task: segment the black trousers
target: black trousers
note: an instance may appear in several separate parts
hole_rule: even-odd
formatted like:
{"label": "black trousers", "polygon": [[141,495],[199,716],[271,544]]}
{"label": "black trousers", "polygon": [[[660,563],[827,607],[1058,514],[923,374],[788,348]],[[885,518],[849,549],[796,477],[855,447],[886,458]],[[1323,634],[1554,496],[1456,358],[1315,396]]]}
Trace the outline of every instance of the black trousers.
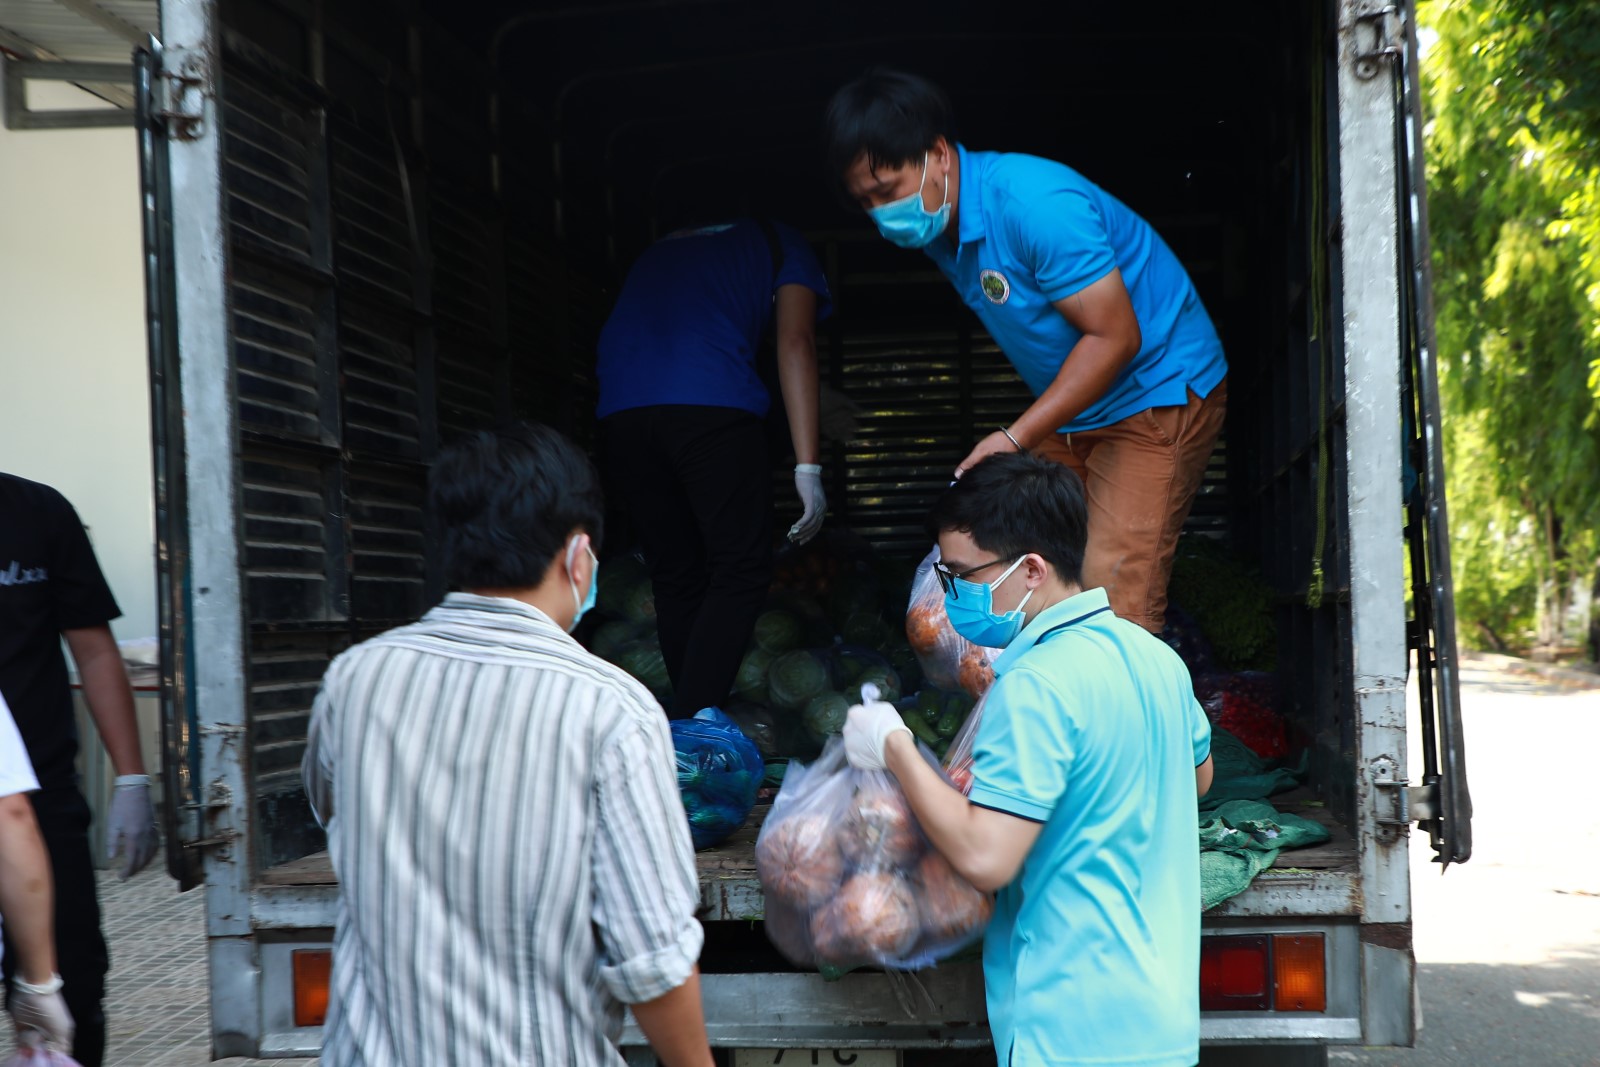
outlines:
{"label": "black trousers", "polygon": [[769,587],[772,573],[772,502],[765,427],[757,416],[737,409],[695,406],[653,406],[615,413],[602,420],[602,457],[611,492],[622,497],[650,569],[663,654],[674,691],[672,718],[690,717],[704,707],[721,705],[728,695]]}
{"label": "black trousers", "polygon": [[[91,816],[88,803],[76,786],[45,789],[30,796],[51,863],[55,896],[55,933],[59,972],[64,980],[62,994],[77,1026],[72,1057],[85,1067],[102,1067],[106,1041],[106,1022],[102,1005],[110,957],[102,933],[95,875],[88,835]],[[10,937],[6,938],[4,970],[8,991],[16,960]]]}

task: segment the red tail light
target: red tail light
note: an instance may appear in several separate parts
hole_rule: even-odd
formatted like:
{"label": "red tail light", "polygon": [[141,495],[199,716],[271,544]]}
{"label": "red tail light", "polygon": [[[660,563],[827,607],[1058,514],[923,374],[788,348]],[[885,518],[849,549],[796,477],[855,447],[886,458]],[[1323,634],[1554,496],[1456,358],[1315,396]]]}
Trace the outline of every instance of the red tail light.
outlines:
{"label": "red tail light", "polygon": [[1318,933],[1274,935],[1208,936],[1202,938],[1200,988],[1200,1006],[1202,1011],[1242,1011],[1323,1012],[1327,1010],[1325,935]]}
{"label": "red tail light", "polygon": [[1266,936],[1207,937],[1202,939],[1200,1007],[1205,1011],[1266,1010],[1270,1005],[1269,964],[1269,944]]}

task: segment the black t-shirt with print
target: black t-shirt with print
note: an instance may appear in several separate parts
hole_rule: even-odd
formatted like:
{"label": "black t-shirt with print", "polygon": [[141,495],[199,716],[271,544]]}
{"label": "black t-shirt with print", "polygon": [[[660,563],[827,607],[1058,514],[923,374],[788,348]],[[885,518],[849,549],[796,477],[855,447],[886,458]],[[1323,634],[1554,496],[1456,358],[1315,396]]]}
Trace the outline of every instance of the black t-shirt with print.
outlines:
{"label": "black t-shirt with print", "polygon": [[73,506],[58,492],[48,486],[0,473],[0,690],[10,707],[43,790],[74,784],[77,737],[61,631],[105,624],[121,614],[101,571],[84,528]]}

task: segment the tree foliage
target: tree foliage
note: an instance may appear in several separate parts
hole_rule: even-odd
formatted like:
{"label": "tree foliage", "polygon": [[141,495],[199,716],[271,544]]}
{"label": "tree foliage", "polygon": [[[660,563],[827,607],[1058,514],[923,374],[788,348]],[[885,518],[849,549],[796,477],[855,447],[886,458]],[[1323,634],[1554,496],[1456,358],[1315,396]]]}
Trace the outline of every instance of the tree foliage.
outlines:
{"label": "tree foliage", "polygon": [[1551,642],[1574,581],[1592,581],[1600,516],[1600,136],[1600,86],[1573,76],[1582,53],[1600,41],[1600,4],[1527,0],[1430,0],[1421,5],[1422,23],[1433,32],[1422,67],[1429,121],[1427,149],[1441,387],[1444,393],[1460,611],[1464,622],[1490,630],[1538,628],[1540,640]]}
{"label": "tree foliage", "polygon": [[[1600,36],[1600,7],[1591,0],[1503,0],[1506,18],[1522,27],[1507,43],[1520,94],[1537,100],[1544,139],[1542,167],[1562,192],[1562,236],[1574,239],[1580,250],[1580,270],[1590,311],[1590,328],[1600,338]],[[1600,359],[1590,363],[1589,389],[1600,400]]]}

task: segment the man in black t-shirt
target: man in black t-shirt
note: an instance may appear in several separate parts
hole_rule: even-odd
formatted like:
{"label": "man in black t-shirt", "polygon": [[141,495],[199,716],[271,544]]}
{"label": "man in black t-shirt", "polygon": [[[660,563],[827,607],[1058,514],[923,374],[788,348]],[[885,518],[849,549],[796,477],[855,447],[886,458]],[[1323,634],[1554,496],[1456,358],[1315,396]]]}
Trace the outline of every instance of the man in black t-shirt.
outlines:
{"label": "man in black t-shirt", "polygon": [[[56,892],[56,940],[64,995],[77,1027],[73,1056],[85,1067],[99,1067],[103,1060],[106,1028],[102,1007],[108,953],[101,933],[94,870],[88,840],[90,812],[74,771],[78,742],[62,639],[72,652],[91,714],[118,776],[108,823],[108,853],[124,852],[124,879],[146,866],[159,847],[148,783],[141,754],[131,689],[109,622],[121,613],[102,574],[84,528],[71,504],[53,488],[0,472],[0,690],[11,709],[41,787],[31,798],[50,857]],[[6,980],[10,984],[10,953],[6,956]]]}

